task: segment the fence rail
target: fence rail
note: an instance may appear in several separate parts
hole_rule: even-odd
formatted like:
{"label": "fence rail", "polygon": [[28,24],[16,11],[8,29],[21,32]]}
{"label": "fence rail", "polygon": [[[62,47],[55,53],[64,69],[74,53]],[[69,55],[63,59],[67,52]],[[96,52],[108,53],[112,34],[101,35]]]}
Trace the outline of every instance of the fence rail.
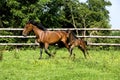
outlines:
{"label": "fence rail", "polygon": [[[116,29],[108,28],[47,28],[47,30],[79,30],[83,31],[81,30],[86,31],[96,31],[94,30],[98,31],[102,31],[100,30],[104,31],[102,30],[113,31],[120,31],[120,29]],[[12,30],[19,31],[23,30],[23,28],[0,28],[0,30],[7,30],[5,31],[9,30]]]}
{"label": "fence rail", "polygon": [[[116,29],[104,28],[48,28],[48,30],[73,30],[88,31],[102,31],[104,30],[109,31],[120,31],[120,29]],[[5,46],[13,45],[14,46],[18,45],[19,46],[26,45],[31,46],[29,45],[34,46],[39,44],[33,43],[0,43],[0,45]],[[120,46],[120,43],[88,43],[88,45],[95,46],[100,46],[98,45],[105,46]],[[116,38],[120,38],[120,36],[76,36],[80,38],[82,37],[83,38],[112,38],[112,39]],[[25,37],[20,35],[21,36],[16,36],[4,35],[0,35],[0,38],[34,38],[36,37],[32,35],[30,36]],[[0,31],[21,31],[24,29],[22,28],[0,28]]]}
{"label": "fence rail", "polygon": [[33,43],[0,43],[1,46],[37,46],[39,44]]}
{"label": "fence rail", "polygon": [[[1,46],[38,46],[38,44],[34,43],[0,43]],[[115,43],[109,44],[111,43],[88,43],[88,45],[93,46],[120,46],[120,44]]]}
{"label": "fence rail", "polygon": [[[76,36],[79,38],[120,38],[120,36]],[[35,38],[35,36],[25,36],[27,37],[21,36],[11,36],[7,35],[5,36],[0,36],[0,38]]]}
{"label": "fence rail", "polygon": [[11,36],[7,35],[5,36],[0,36],[0,38],[35,38],[35,36],[25,36],[27,37],[21,36]]}

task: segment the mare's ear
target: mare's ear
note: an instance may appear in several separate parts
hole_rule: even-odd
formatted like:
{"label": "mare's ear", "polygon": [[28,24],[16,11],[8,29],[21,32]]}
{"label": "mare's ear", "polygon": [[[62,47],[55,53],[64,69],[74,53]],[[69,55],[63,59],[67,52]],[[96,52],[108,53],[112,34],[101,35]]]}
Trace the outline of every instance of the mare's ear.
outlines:
{"label": "mare's ear", "polygon": [[68,33],[68,30],[65,31]]}

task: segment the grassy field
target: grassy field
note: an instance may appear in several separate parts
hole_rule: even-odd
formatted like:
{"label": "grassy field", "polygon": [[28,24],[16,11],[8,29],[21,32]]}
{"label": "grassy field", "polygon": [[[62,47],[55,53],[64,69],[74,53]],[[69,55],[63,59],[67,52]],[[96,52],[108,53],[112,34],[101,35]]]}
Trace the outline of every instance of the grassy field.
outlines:
{"label": "grassy field", "polygon": [[48,58],[48,57],[44,52],[43,55],[43,59],[39,60],[38,61],[39,53],[39,49],[18,50],[6,51],[3,52],[3,58],[0,62],[0,80],[120,80],[120,51],[116,51],[112,50],[108,51],[102,50],[95,51],[91,50],[89,51],[91,58],[86,60],[82,54],[82,52],[76,48],[74,51],[75,55],[76,53],[76,57],[74,60],[67,57],[69,56],[69,55],[66,49],[58,50],[54,58]]}

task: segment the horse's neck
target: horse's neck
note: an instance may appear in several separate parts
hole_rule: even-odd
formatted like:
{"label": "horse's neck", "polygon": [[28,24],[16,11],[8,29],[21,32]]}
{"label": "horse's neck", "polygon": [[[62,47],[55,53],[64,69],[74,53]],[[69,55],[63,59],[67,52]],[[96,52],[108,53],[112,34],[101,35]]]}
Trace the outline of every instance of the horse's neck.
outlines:
{"label": "horse's neck", "polygon": [[39,36],[39,32],[44,32],[35,26],[33,26],[33,30],[36,36]]}
{"label": "horse's neck", "polygon": [[72,41],[76,39],[76,38],[71,32],[70,34],[70,41]]}

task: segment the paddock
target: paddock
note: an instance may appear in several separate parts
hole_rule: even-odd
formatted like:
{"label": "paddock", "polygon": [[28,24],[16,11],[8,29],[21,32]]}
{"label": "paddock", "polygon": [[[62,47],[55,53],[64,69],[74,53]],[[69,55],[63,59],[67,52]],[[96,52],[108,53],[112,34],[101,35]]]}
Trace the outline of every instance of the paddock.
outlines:
{"label": "paddock", "polygon": [[[91,58],[89,59],[85,59],[81,51],[76,48],[75,47],[74,52],[76,56],[71,58],[68,58],[68,53],[66,49],[64,48],[61,49],[57,51],[56,55],[52,58],[47,58],[49,57],[45,54],[43,54],[43,58],[42,60],[38,60],[39,52],[39,47],[34,47],[36,48],[17,48],[10,50],[0,50],[0,80],[119,80],[120,78],[120,74],[119,76],[120,70],[120,57],[119,50],[88,50],[88,51],[90,54]],[[37,44],[33,42],[32,44],[31,42],[25,43],[20,42],[18,43],[2,43],[4,42],[0,43],[0,46],[6,47],[7,46],[38,46]],[[84,37],[86,40],[95,38],[99,38],[104,39],[104,38],[113,39],[119,39],[120,37],[120,36],[106,36],[88,35],[90,36],[83,35],[79,35],[76,37]],[[23,39],[35,39],[35,35],[31,35],[25,38],[21,35],[0,35],[0,38],[5,38],[12,39],[10,38]],[[120,45],[120,43],[93,43],[88,42],[88,46],[115,46],[119,47]],[[100,29],[96,28],[92,29],[88,29],[78,28],[77,30],[81,30],[82,31],[87,30],[85,31],[101,30],[116,31],[120,31],[120,29]],[[11,31],[22,32],[23,29],[21,28],[0,28],[0,31]],[[69,29],[62,29],[57,28],[53,29],[49,28],[49,30],[67,30]],[[69,30],[75,30],[77,29],[75,29],[73,28]]]}
{"label": "paddock", "polygon": [[38,60],[39,53],[38,55],[39,50],[38,48],[34,49],[29,49],[31,48],[24,50],[20,49],[16,50],[6,51],[3,52],[3,58],[1,62],[0,60],[0,80],[22,80],[119,80],[120,78],[119,74],[120,72],[120,62],[119,64],[120,59],[119,50],[118,51],[110,50],[89,50],[89,52],[92,57],[93,58],[89,59],[86,60],[82,54],[81,54],[82,52],[76,49],[74,49],[75,55],[76,53],[76,58],[74,59],[70,59],[66,56],[68,56],[67,49],[65,52],[65,49],[59,50],[54,58],[47,58],[49,57],[45,54],[43,54],[43,58],[42,60]]}

